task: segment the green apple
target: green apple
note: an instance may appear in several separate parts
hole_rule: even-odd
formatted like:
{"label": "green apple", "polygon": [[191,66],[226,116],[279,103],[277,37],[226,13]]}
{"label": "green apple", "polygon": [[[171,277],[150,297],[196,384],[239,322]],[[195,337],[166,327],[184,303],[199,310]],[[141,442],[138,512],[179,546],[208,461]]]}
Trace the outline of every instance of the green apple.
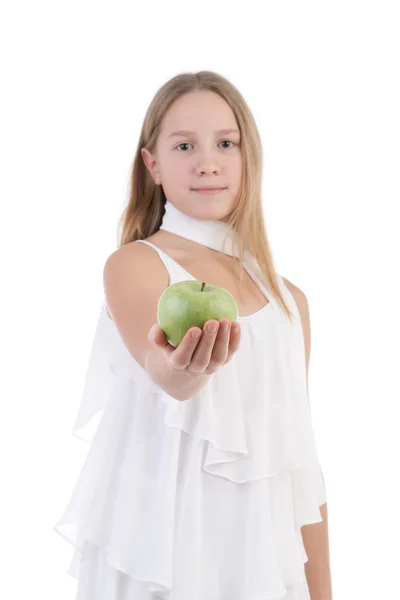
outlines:
{"label": "green apple", "polygon": [[165,289],[158,302],[157,315],[158,323],[172,346],[177,347],[189,329],[193,327],[203,328],[204,324],[209,320],[218,320],[224,318],[229,319],[232,323],[238,319],[238,308],[234,297],[228,291],[223,288],[195,280],[188,280],[175,283]]}

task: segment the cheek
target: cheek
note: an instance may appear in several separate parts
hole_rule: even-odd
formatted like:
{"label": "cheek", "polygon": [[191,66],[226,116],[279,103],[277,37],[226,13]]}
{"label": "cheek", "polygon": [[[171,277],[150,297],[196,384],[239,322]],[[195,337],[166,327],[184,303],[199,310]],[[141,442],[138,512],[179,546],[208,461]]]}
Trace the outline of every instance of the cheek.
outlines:
{"label": "cheek", "polygon": [[167,156],[162,162],[162,171],[164,175],[164,179],[167,179],[171,183],[173,183],[174,178],[179,176],[180,171],[182,174],[182,165],[179,165],[179,161],[176,160],[174,156]]}
{"label": "cheek", "polygon": [[240,179],[242,168],[242,159],[241,155],[236,155],[231,162],[230,167],[231,170],[236,174],[238,179]]}
{"label": "cheek", "polygon": [[170,157],[169,159],[163,161],[162,168],[164,187],[167,193],[179,195],[181,190],[189,186],[190,177],[188,175],[188,167],[181,161],[174,159],[174,157]]}

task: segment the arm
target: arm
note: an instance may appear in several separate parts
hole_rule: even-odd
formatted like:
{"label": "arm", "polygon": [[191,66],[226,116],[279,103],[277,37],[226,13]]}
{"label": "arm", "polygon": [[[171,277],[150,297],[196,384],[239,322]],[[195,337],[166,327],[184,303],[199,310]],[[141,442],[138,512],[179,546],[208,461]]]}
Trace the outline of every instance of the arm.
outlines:
{"label": "arm", "polygon": [[211,375],[206,375],[194,378],[186,373],[174,372],[169,368],[164,353],[160,347],[155,347],[148,339],[149,330],[157,321],[157,307],[159,298],[169,282],[167,272],[153,250],[142,244],[131,243],[124,246],[109,256],[105,264],[103,272],[103,279],[106,301],[110,314],[128,350],[133,357],[149,374],[156,383],[170,395],[178,400],[184,400],[191,397],[200,391],[206,384]]}
{"label": "arm", "polygon": [[145,368],[153,380],[172,396],[178,400],[185,400],[189,399],[199,392],[206,384],[211,375],[207,374],[195,378],[186,373],[181,373],[173,372],[168,368],[165,355],[162,352],[161,348],[153,346],[148,352],[145,361]]}
{"label": "arm", "polygon": [[[319,523],[315,523],[303,526],[301,530],[303,541],[308,558],[305,567],[306,576],[311,598],[311,600],[332,600],[332,584],[331,580],[329,546],[328,525],[328,515],[327,502],[319,508],[323,521]],[[300,313],[303,330],[306,359],[307,391],[308,393],[308,375],[311,347],[311,331],[308,301],[304,293],[292,283],[285,279],[285,283],[295,299]]]}

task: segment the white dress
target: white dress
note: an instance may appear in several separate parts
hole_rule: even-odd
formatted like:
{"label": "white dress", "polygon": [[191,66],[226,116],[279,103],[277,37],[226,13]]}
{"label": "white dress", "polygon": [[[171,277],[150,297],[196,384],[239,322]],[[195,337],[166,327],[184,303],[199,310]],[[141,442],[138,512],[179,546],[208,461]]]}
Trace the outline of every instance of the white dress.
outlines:
{"label": "white dress", "polygon": [[[319,507],[326,502],[325,487],[316,447],[307,392],[305,351],[301,321],[295,300],[279,274],[279,284],[296,320],[293,328],[275,300],[254,272],[250,273],[270,302],[251,316],[239,318],[242,330],[241,345],[231,361],[214,374],[200,393],[186,401],[177,401],[156,384],[130,354],[103,303],[93,343],[82,400],[73,433],[91,443],[84,465],[63,515],[53,528],[75,547],[68,573],[78,579],[76,600],[266,600],[277,598],[288,600],[310,600],[304,567],[307,558],[300,530],[301,526],[322,521]],[[163,251],[153,245],[168,271],[171,283],[194,278]]]}

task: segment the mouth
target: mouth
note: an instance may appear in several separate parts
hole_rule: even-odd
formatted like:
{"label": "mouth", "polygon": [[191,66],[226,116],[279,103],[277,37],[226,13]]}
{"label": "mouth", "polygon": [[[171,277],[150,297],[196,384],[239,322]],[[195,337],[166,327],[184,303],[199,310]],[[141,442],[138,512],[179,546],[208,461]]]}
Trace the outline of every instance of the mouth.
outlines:
{"label": "mouth", "polygon": [[218,193],[223,191],[227,188],[221,187],[205,187],[201,188],[194,188],[191,190],[200,193],[209,193],[207,194]]}

